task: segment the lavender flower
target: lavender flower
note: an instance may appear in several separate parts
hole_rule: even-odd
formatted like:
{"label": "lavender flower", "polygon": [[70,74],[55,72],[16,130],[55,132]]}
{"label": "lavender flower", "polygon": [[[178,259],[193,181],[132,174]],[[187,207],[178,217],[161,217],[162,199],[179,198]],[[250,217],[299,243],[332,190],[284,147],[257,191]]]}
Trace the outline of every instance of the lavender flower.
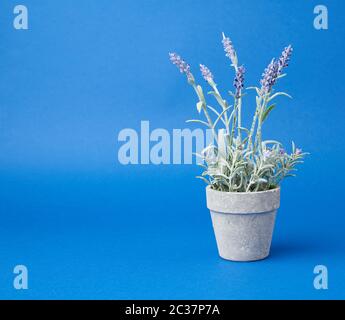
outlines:
{"label": "lavender flower", "polygon": [[181,73],[185,73],[187,77],[188,81],[193,81],[194,79],[193,75],[191,74],[190,67],[180,56],[175,53],[169,53],[170,60],[173,64],[177,66]]}
{"label": "lavender flower", "polygon": [[261,89],[262,94],[266,94],[271,91],[271,90],[273,86],[276,82],[278,78],[281,74],[284,68],[287,67],[292,53],[293,49],[291,45],[290,45],[283,50],[281,57],[276,61],[274,58],[265,70],[262,76],[264,76],[263,77],[261,81],[262,88]]}
{"label": "lavender flower", "polygon": [[266,94],[270,92],[273,86],[276,82],[279,75],[279,63],[273,59],[266,69],[262,75],[263,78],[262,78],[260,82],[262,86],[261,90],[262,94]]}
{"label": "lavender flower", "polygon": [[236,98],[240,98],[242,90],[244,86],[244,78],[245,70],[244,66],[240,66],[237,70],[235,78],[233,84],[236,90],[235,95]]}
{"label": "lavender flower", "polygon": [[226,53],[226,55],[231,61],[234,66],[237,66],[237,55],[232,43],[232,42],[229,37],[226,37],[223,32],[223,38],[222,42],[223,44],[224,50]]}
{"label": "lavender flower", "polygon": [[289,47],[286,47],[282,53],[282,54],[278,61],[278,65],[279,65],[278,70],[279,76],[282,72],[283,68],[287,67],[289,63],[290,58],[293,51],[293,49],[291,45],[287,46]]}
{"label": "lavender flower", "polygon": [[213,74],[211,72],[205,65],[201,64],[200,65],[200,70],[203,77],[206,81],[209,81],[207,82],[213,81]]}

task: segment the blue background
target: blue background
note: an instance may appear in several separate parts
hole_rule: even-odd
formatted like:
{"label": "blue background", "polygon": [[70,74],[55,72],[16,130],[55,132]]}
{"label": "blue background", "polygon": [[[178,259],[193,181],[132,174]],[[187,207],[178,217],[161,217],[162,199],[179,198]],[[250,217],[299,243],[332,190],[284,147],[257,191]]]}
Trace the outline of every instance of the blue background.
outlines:
{"label": "blue background", "polygon": [[[19,299],[90,299],[224,299],[309,298],[316,299],[345,298],[344,205],[344,105],[343,101],[344,57],[344,19],[345,3],[341,1],[323,0],[329,11],[329,29],[319,31],[313,28],[314,8],[320,1],[281,0],[225,1],[115,1],[109,0],[57,1],[5,0],[0,7],[0,298]],[[204,184],[193,177],[200,172],[195,165],[144,165],[122,166],[117,159],[119,131],[125,127],[139,129],[141,120],[149,120],[152,128],[186,128],[185,120],[196,116],[196,98],[184,78],[168,60],[168,52],[177,51],[191,64],[196,75],[198,63],[205,63],[213,72],[221,90],[231,89],[233,75],[221,45],[222,30],[232,38],[241,62],[247,67],[246,85],[256,85],[265,66],[290,42],[295,49],[287,76],[277,86],[293,95],[294,99],[281,98],[265,128],[265,137],[277,139],[287,144],[292,140],[311,154],[295,179],[287,180],[282,184],[282,203],[277,221],[270,259],[253,263],[235,263],[222,260],[218,256],[209,214],[205,204]],[[13,267],[20,263],[29,268],[29,291],[13,289]],[[29,12],[29,31],[13,29],[13,7],[18,4],[27,5]],[[315,290],[313,268],[319,264],[327,265],[329,274],[329,290]],[[254,97],[251,93],[244,102],[246,120],[252,116]]]}

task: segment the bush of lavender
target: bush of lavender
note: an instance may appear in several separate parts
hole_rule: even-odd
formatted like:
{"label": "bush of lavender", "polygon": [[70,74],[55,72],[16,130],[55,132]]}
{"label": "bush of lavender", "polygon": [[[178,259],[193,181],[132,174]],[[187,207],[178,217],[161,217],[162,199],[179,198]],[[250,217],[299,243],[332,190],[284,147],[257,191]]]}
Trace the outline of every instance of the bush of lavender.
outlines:
{"label": "bush of lavender", "polygon": [[274,140],[262,141],[262,127],[269,115],[276,106],[274,99],[279,96],[290,96],[283,92],[275,92],[274,86],[279,79],[285,76],[283,72],[288,65],[293,50],[291,45],[285,48],[278,59],[273,59],[263,72],[259,87],[248,87],[247,90],[254,90],[256,94],[256,106],[251,126],[247,128],[242,126],[242,102],[244,94],[244,82],[245,68],[239,64],[237,54],[230,39],[223,34],[222,42],[226,56],[230,61],[235,73],[233,84],[234,88],[233,92],[229,90],[229,95],[234,102],[231,106],[218,90],[212,72],[204,65],[200,64],[201,75],[212,89],[206,94],[213,97],[218,104],[219,108],[214,108],[207,102],[205,93],[192,74],[190,66],[176,53],[169,53],[171,62],[179,68],[180,72],[186,75],[188,82],[193,88],[198,98],[196,106],[199,113],[203,113],[206,120],[193,119],[186,122],[197,122],[212,130],[213,142],[198,155],[204,160],[204,172],[199,177],[216,190],[228,192],[254,192],[277,188],[284,177],[294,176],[295,166],[303,161],[305,153],[292,142],[292,149],[291,153],[286,152],[281,143]]}

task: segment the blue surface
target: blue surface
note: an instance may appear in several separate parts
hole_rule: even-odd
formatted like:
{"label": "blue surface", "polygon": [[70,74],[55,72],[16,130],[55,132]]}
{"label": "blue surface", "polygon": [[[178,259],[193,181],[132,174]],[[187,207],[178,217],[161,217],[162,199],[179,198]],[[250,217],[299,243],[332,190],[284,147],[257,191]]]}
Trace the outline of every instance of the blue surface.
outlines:
{"label": "blue surface", "polygon": [[[323,0],[329,11],[329,30],[318,31],[313,28],[313,8],[319,1],[135,1],[88,0],[78,1],[22,1],[29,9],[29,31],[16,31],[12,26],[14,1],[7,0],[0,4],[0,259],[0,298],[15,299],[42,298],[95,299],[224,299],[309,298],[316,299],[345,298],[345,215],[343,202],[345,113],[343,93],[345,34],[343,18],[345,2]],[[231,263],[218,257],[209,214],[205,205],[204,185],[193,177],[200,171],[191,165],[144,166],[122,166],[117,159],[117,133],[124,128],[140,128],[140,120],[150,120],[151,128],[185,128],[184,120],[195,116],[195,97],[185,80],[168,61],[167,53],[175,50],[185,57],[196,70],[200,61],[211,68],[221,89],[230,88],[232,77],[220,43],[222,30],[231,37],[247,70],[246,85],[255,85],[268,62],[291,42],[295,49],[287,77],[279,82],[279,88],[293,95],[294,100],[282,99],[265,127],[265,136],[289,144],[291,139],[311,154],[295,179],[284,181],[282,188],[282,204],[277,221],[270,258],[256,263]],[[29,268],[29,289],[20,291],[13,289],[13,267],[20,263]],[[329,274],[329,290],[315,290],[313,268],[319,264],[327,265]],[[252,113],[254,96],[244,101],[247,120]]]}

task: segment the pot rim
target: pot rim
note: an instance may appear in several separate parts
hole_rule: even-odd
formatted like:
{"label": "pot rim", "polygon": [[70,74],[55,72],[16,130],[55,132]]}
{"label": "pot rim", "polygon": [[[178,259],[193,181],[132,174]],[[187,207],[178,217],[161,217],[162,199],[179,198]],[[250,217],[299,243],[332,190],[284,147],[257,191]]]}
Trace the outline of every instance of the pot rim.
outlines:
{"label": "pot rim", "polygon": [[241,195],[250,194],[260,194],[274,192],[278,192],[276,191],[280,190],[280,186],[276,187],[276,188],[263,191],[245,192],[238,192],[228,191],[230,192],[225,191],[221,191],[212,189],[210,185],[209,184],[206,188],[206,190],[210,190],[212,192],[224,194],[229,194],[233,195],[237,194]]}
{"label": "pot rim", "polygon": [[206,192],[207,207],[212,211],[223,213],[244,214],[269,212],[278,209],[280,205],[280,187],[273,189],[264,191],[252,192],[226,192],[213,190],[209,185],[205,190]]}

